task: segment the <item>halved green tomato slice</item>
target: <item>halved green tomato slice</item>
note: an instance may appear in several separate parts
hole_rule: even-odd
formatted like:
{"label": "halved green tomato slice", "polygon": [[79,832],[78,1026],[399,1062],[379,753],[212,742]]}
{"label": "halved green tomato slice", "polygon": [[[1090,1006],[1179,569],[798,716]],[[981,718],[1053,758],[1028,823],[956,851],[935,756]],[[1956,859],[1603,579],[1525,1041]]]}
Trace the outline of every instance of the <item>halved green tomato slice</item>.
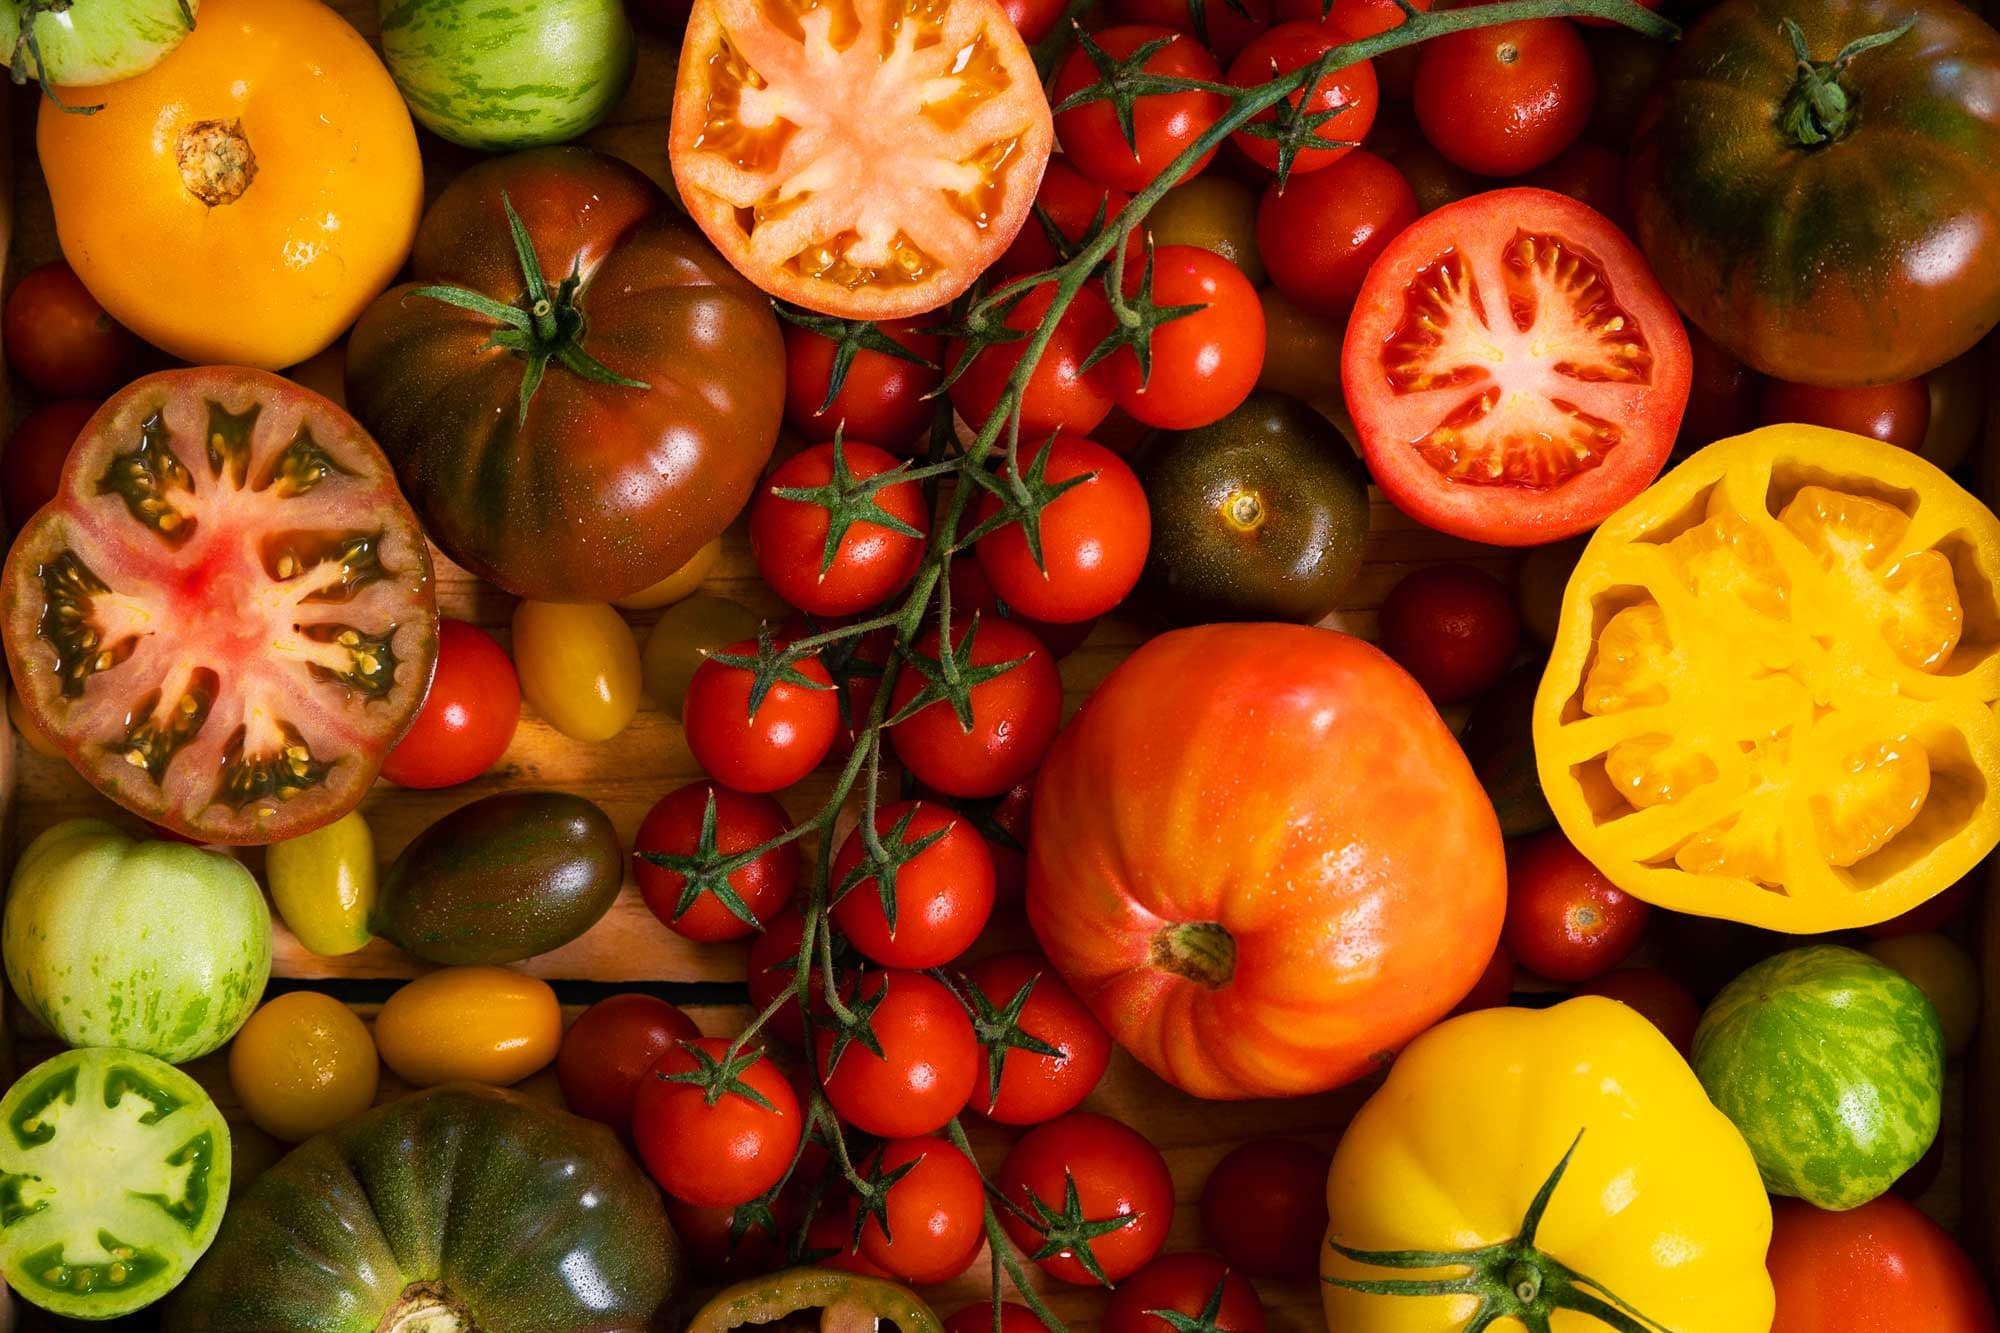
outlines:
{"label": "halved green tomato slice", "polygon": [[1934,467],[1907,451],[1839,432],[1782,425],[1709,446],[1607,521],[1589,543],[1568,587],[1554,650],[1536,701],[1534,731],[1541,782],[1566,833],[1619,887],[1657,905],[1800,933],[1864,926],[1897,915],[1956,882],[2000,841],[2000,594],[2000,519]]}
{"label": "halved green tomato slice", "polygon": [[913,1293],[896,1283],[818,1267],[802,1267],[747,1280],[720,1292],[697,1312],[686,1333],[735,1333],[739,1330],[780,1330],[823,1333],[942,1333],[936,1315]]}
{"label": "halved green tomato slice", "polygon": [[0,1272],[23,1298],[56,1314],[94,1320],[115,1318],[147,1306],[178,1285],[213,1240],[222,1221],[231,1178],[230,1136],[226,1123],[207,1093],[188,1076],[152,1056],[127,1050],[99,1048],[68,1051],[26,1072],[0,1100]]}

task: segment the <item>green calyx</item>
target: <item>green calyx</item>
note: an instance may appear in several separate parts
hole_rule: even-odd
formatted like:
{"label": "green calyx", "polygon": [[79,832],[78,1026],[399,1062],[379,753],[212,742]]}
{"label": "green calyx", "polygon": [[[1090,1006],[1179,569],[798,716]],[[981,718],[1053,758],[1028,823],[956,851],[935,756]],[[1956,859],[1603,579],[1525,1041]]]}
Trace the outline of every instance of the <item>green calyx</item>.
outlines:
{"label": "green calyx", "polygon": [[1831,61],[1814,62],[1802,28],[1789,17],[1782,21],[1797,61],[1797,74],[1779,112],[1779,128],[1790,141],[1801,148],[1816,149],[1837,142],[1852,130],[1858,111],[1857,96],[1842,80],[1856,56],[1893,42],[1907,33],[1916,24],[1914,15],[1895,28],[1857,39],[1844,46]]}

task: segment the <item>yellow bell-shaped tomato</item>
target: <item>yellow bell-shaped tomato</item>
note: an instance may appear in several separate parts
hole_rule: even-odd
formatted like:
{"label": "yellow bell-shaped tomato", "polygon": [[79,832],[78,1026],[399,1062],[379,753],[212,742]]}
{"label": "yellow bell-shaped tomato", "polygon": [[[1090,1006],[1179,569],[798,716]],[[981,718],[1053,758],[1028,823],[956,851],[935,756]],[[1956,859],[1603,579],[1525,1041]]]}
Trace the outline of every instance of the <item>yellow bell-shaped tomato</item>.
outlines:
{"label": "yellow bell-shaped tomato", "polygon": [[1749,1149],[1666,1038],[1637,1012],[1613,1000],[1585,996],[1546,1010],[1490,1009],[1452,1019],[1421,1036],[1400,1055],[1382,1088],[1361,1108],[1338,1146],[1328,1180],[1330,1228],[1322,1263],[1325,1314],[1331,1333],[1456,1333],[1467,1331],[1574,1333],[1770,1333],[1775,1298],[1764,1260],[1773,1227],[1769,1202]]}

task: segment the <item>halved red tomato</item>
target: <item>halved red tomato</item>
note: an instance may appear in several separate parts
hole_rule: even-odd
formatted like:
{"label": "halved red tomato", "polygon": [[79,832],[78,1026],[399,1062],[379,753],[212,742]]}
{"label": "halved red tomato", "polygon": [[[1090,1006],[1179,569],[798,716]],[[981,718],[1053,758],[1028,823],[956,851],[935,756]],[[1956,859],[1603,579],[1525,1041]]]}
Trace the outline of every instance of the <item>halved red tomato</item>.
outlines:
{"label": "halved red tomato", "polygon": [[1029,52],[998,0],[829,0],[696,0],[683,46],[670,135],[671,166],[682,201],[710,239],[740,272],[771,294],[813,310],[851,318],[879,319],[928,313],[960,295],[1009,245],[1029,215],[1053,141],[1052,117]]}
{"label": "halved red tomato", "polygon": [[240,368],[200,368],[147,375],[111,398],[91,419],[69,454],[56,497],[23,528],[0,574],[0,616],[9,668],[26,709],[90,783],[149,822],[204,842],[260,843],[295,837],[336,819],[357,804],[420,705],[435,666],[438,631],[429,551],[384,455],[355,421],[331,402],[275,375]]}
{"label": "halved red tomato", "polygon": [[1545,544],[1590,529],[1651,482],[1669,455],[1690,390],[1690,349],[1682,322],[1633,243],[1603,215],[1574,199],[1541,189],[1513,188],[1479,194],[1436,210],[1403,231],[1370,267],[1342,348],[1342,381],[1368,466],[1387,496],[1404,512],[1433,528],[1471,540],[1510,546]]}

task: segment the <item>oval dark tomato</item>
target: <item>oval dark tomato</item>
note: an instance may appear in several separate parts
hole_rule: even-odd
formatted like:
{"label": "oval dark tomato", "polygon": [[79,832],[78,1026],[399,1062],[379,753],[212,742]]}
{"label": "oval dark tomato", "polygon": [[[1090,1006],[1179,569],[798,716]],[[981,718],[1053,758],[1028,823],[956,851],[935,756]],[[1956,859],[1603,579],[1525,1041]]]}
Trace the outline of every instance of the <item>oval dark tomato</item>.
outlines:
{"label": "oval dark tomato", "polygon": [[[743,1053],[752,1057],[725,1080],[720,1077],[730,1064],[730,1042],[720,1037],[677,1041],[640,1079],[632,1114],[632,1134],[645,1167],[664,1191],[683,1202],[708,1207],[735,1207],[757,1197],[779,1182],[789,1168],[803,1132],[803,1118],[794,1088],[768,1057],[754,1050]],[[697,1080],[711,1073],[719,1079],[716,1098],[709,1100],[707,1083]]]}
{"label": "oval dark tomato", "polygon": [[[850,439],[871,441],[893,451],[910,452],[926,431],[934,411],[928,397],[942,379],[943,342],[915,320],[889,320],[876,323],[828,321],[838,335],[788,321],[784,328],[786,363],[785,420],[810,442],[830,441],[838,430]],[[850,358],[836,392],[831,381],[844,351]],[[902,351],[885,350],[891,344]]]}
{"label": "oval dark tomato", "polygon": [[382,776],[403,787],[428,789],[459,785],[487,772],[504,755],[517,729],[523,695],[513,662],[492,637],[464,622],[446,619],[439,624],[437,665],[427,694],[407,732],[383,760]]}
{"label": "oval dark tomato", "polygon": [[[1116,351],[1107,361],[1118,406],[1133,419],[1158,428],[1184,430],[1209,424],[1239,407],[1255,386],[1264,361],[1266,330],[1256,291],[1237,267],[1217,254],[1197,246],[1161,246],[1153,256],[1152,300],[1161,307],[1194,307],[1187,313],[1157,326],[1150,335],[1150,366],[1142,370],[1134,348]],[[1127,271],[1125,283],[1126,296],[1137,295],[1144,274]]]}
{"label": "oval dark tomato", "polygon": [[1404,577],[1391,590],[1381,607],[1379,624],[1381,647],[1420,683],[1437,704],[1451,704],[1471,699],[1491,687],[1504,674],[1520,642],[1520,617],[1510,592],[1492,575],[1468,565],[1439,565],[1422,568]]}
{"label": "oval dark tomato", "polygon": [[[868,490],[864,483],[898,468],[898,460],[882,448],[853,439],[809,446],[780,465],[759,489],[750,509],[749,540],[759,574],[786,602],[813,616],[849,616],[882,602],[907,584],[921,562],[929,517],[921,485],[913,481],[892,482]],[[837,534],[831,528],[837,514],[843,527]]]}
{"label": "oval dark tomato", "polygon": [[708,868],[714,861],[751,850],[787,832],[794,826],[781,805],[768,795],[748,794],[703,781],[684,785],[660,799],[644,817],[634,837],[634,877],[646,905],[661,922],[685,938],[705,943],[739,939],[765,928],[790,901],[804,866],[797,841],[773,848],[722,878]]}
{"label": "oval dark tomato", "polygon": [[1061,717],[1061,683],[1050,653],[1028,631],[1004,620],[980,620],[954,624],[952,653],[962,678],[981,677],[966,694],[967,714],[962,719],[941,678],[941,638],[933,628],[914,644],[914,659],[899,670],[891,699],[892,714],[915,709],[888,730],[897,759],[921,782],[952,797],[996,796],[1032,774],[1054,739]]}
{"label": "oval dark tomato", "polygon": [[991,272],[995,278],[1013,278],[1055,267],[1120,214],[1129,202],[1129,194],[1088,178],[1064,158],[1051,158],[1038,189],[1032,216]]}
{"label": "oval dark tomato", "polygon": [[861,1232],[861,1253],[874,1264],[905,1282],[928,1286],[949,1281],[967,1270],[984,1242],[984,1185],[978,1169],[959,1149],[941,1137],[925,1136],[893,1140],[883,1145],[862,1167],[864,1175],[873,1178],[904,1172],[888,1188],[881,1213],[870,1213]]}
{"label": "oval dark tomato", "polygon": [[1112,12],[1125,23],[1160,26],[1191,34],[1221,62],[1231,61],[1251,39],[1270,25],[1273,16],[1271,0],[1113,0]]}
{"label": "oval dark tomato", "polygon": [[[1019,406],[1019,429],[1023,440],[1039,440],[1060,429],[1086,434],[1107,417],[1115,401],[1108,367],[1102,362],[1085,369],[1084,363],[1115,327],[1108,303],[1093,286],[1080,289],[1059,318],[1055,331],[1031,372]],[[980,350],[949,390],[951,402],[961,417],[977,432],[992,417],[1009,379],[1025,351],[1026,339],[993,344]],[[1008,328],[1024,334],[1033,333],[1046,318],[1057,293],[1053,282],[1034,287],[1009,310],[1002,323]],[[954,339],[946,355],[954,367],[965,355],[966,343]]]}
{"label": "oval dark tomato", "polygon": [[1177,1333],[1193,1322],[1206,1333],[1263,1333],[1267,1319],[1255,1288],[1235,1267],[1216,1255],[1199,1251],[1163,1254],[1119,1284],[1106,1307],[1102,1328],[1105,1333]]}
{"label": "oval dark tomato", "polygon": [[1758,396],[1758,417],[1761,424],[1796,422],[1827,427],[1873,438],[1913,451],[1922,447],[1930,424],[1930,392],[1923,378],[1863,386],[1825,387],[1767,378]]}
{"label": "oval dark tomato", "polygon": [[4,510],[9,526],[18,531],[38,509],[55,498],[69,452],[100,404],[91,399],[66,399],[42,405],[21,419],[0,455],[0,496],[4,496]]}
{"label": "oval dark tomato", "polygon": [[[831,868],[832,919],[863,954],[883,966],[917,970],[940,966],[958,957],[979,937],[991,913],[995,896],[994,864],[983,838],[970,821],[939,803],[909,800],[882,806],[876,811],[875,832],[882,849],[881,860],[870,855],[859,824],[843,842]],[[869,873],[880,865],[893,866],[887,873]],[[885,904],[883,881],[889,885]]]}
{"label": "oval dark tomato", "polygon": [[[1098,443],[1073,435],[1057,435],[1039,448],[1023,474],[1052,488],[1072,483],[1040,509],[1036,521],[1040,550],[1039,563],[1020,521],[1009,522],[987,533],[975,546],[977,561],[993,591],[1010,606],[1037,620],[1061,625],[1092,620],[1114,609],[1135,586],[1145,562],[1150,540],[1150,520],[1144,491],[1129,465]],[[976,513],[980,525],[1000,516],[1005,508],[999,494],[982,492]],[[1002,487],[1014,480],[1014,470],[1002,468]]]}
{"label": "oval dark tomato", "polygon": [[676,1042],[701,1036],[693,1020],[675,1006],[652,995],[634,992],[611,996],[587,1008],[566,1030],[557,1054],[556,1072],[565,1105],[573,1112],[623,1131],[629,1128],[640,1080]]}
{"label": "oval dark tomato", "polygon": [[[1319,79],[1308,93],[1294,93],[1285,100],[1295,114],[1329,116],[1297,146],[1286,169],[1292,174],[1308,173],[1333,164],[1363,141],[1373,124],[1380,99],[1373,65],[1365,58],[1332,71]],[[1254,87],[1313,63],[1333,48],[1353,40],[1354,35],[1334,21],[1293,21],[1279,24],[1253,38],[1231,62],[1227,81],[1239,87]],[[1230,140],[1250,160],[1275,172],[1284,164],[1279,141],[1258,130],[1270,131],[1276,124],[1276,109],[1262,112]]]}
{"label": "oval dark tomato", "polygon": [[794,784],[810,772],[830,750],[840,726],[838,702],[830,675],[817,657],[804,657],[784,669],[798,679],[776,678],[762,699],[752,704],[756,676],[750,664],[760,659],[760,643],[743,641],[706,658],[693,674],[683,706],[685,736],[690,751],[703,769],[723,785],[742,792],[769,792]]}
{"label": "oval dark tomato", "polygon": [[1200,1203],[1203,1240],[1236,1267],[1253,1277],[1294,1280],[1316,1275],[1328,1217],[1325,1183],[1332,1156],[1323,1149],[1291,1140],[1257,1139],[1238,1146],[1217,1164],[1204,1185]]}
{"label": "oval dark tomato", "polygon": [[1427,215],[1401,234],[1370,271],[1343,346],[1342,381],[1366,460],[1377,483],[1400,509],[1427,525],[1470,540],[1513,546],[1548,543],[1593,527],[1654,479],[1672,447],[1689,392],[1690,354],[1683,324],[1631,242],[1601,214],[1566,196],[1526,187],[1477,195]]}
{"label": "oval dark tomato", "polygon": [[[1170,189],[1147,214],[1143,224],[1157,246],[1188,245],[1208,250],[1233,264],[1255,287],[1264,285],[1268,276],[1256,240],[1257,190],[1245,182],[1220,173],[1208,173]],[[1132,273],[1134,259],[1143,268],[1143,255],[1128,250],[1127,274]]]}
{"label": "oval dark tomato", "polygon": [[1767,1261],[1777,1296],[1772,1333],[1991,1333],[2000,1326],[1990,1294],[1968,1257],[1950,1235],[1910,1203],[1892,1194],[1846,1212],[1823,1211],[1796,1199],[1774,1200],[1772,1241]]}
{"label": "oval dark tomato", "polygon": [[[1060,1281],[1082,1285],[1118,1283],[1139,1270],[1159,1254],[1171,1227],[1174,1205],[1173,1183],[1159,1149],[1135,1130],[1105,1116],[1080,1112],[1034,1127],[1011,1147],[993,1184],[1000,1194],[1019,1208],[1000,1209],[1000,1220],[1010,1239],[1026,1255],[1056,1246],[1054,1253],[1036,1261],[1044,1273]],[[1036,1218],[1046,1225],[1033,1227],[1026,1218]],[[1075,1197],[1074,1216],[1067,1202]]]}
{"label": "oval dark tomato", "polygon": [[30,270],[17,281],[0,316],[0,334],[9,364],[37,393],[51,397],[100,397],[123,385],[136,367],[141,345],[136,336],[115,321],[92,296],[68,264],[58,260]]}
{"label": "oval dark tomato", "polygon": [[841,1119],[866,1133],[889,1139],[934,1134],[963,1108],[974,1087],[979,1052],[970,1019],[949,988],[922,972],[890,971],[869,974],[855,983],[846,1002],[866,1012],[881,1054],[827,1025],[815,1033],[815,1055],[826,1096]]}
{"label": "oval dark tomato", "polygon": [[[987,957],[969,967],[962,977],[972,995],[975,1033],[986,1057],[981,1064],[969,1107],[1002,1124],[1038,1124],[1074,1110],[1098,1084],[1108,1067],[1112,1044],[1108,1033],[1045,958],[1026,952]],[[1034,1048],[1033,1042],[1055,1050],[1056,1055]]]}
{"label": "oval dark tomato", "polygon": [[[1055,114],[1055,131],[1064,151],[1085,175],[1131,193],[1143,189],[1226,113],[1228,102],[1220,93],[1185,91],[1138,96],[1128,120],[1134,136],[1129,141],[1111,99],[1083,101]],[[1100,54],[1122,62],[1153,43],[1161,44],[1140,66],[1146,74],[1211,83],[1223,81],[1216,58],[1191,35],[1163,26],[1133,23],[1105,29],[1082,39],[1094,43]],[[1058,108],[1099,81],[1100,75],[1089,51],[1080,46],[1065,59],[1051,88],[1050,101]],[[1213,159],[1213,149],[1185,172],[1182,180],[1201,173]]]}
{"label": "oval dark tomato", "polygon": [[1578,982],[1593,979],[1622,963],[1638,945],[1651,911],[1647,904],[1620,891],[1557,828],[1514,845],[1508,859],[1508,907],[1502,939],[1516,960],[1530,971],[1553,982]]}
{"label": "oval dark tomato", "polygon": [[1588,123],[1596,92],[1594,67],[1578,29],[1563,18],[1518,21],[1446,33],[1421,45],[1413,90],[1416,118],[1426,137],[1447,159],[1467,170],[1486,176],[1514,176],[1545,165],[1577,140]]}
{"label": "oval dark tomato", "polygon": [[1396,167],[1365,149],[1353,151],[1327,168],[1291,180],[1281,192],[1275,183],[1266,190],[1258,210],[1257,239],[1273,286],[1307,312],[1345,322],[1369,270],[1391,241],[1417,220],[1421,211],[1411,184]]}

